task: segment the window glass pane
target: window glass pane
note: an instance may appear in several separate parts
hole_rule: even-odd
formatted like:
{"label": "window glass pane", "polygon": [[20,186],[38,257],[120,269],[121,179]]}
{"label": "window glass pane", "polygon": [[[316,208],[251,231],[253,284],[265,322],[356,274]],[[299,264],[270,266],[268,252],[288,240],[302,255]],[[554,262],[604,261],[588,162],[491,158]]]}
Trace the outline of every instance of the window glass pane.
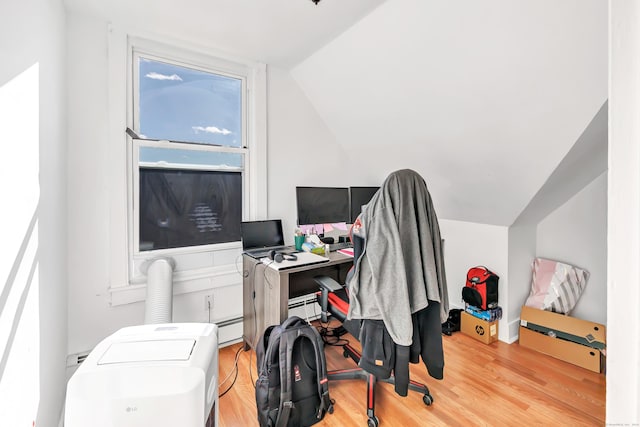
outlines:
{"label": "window glass pane", "polygon": [[145,138],[212,144],[234,147],[242,147],[242,80],[222,75],[139,57],[138,65],[139,75],[139,115],[138,122],[140,135]]}
{"label": "window glass pane", "polygon": [[171,149],[152,147],[140,147],[139,154],[139,161],[148,165],[149,163],[177,165],[186,165],[211,166],[210,169],[217,169],[216,166],[225,167],[241,168],[243,165],[243,155],[239,153],[232,153],[205,151]]}
{"label": "window glass pane", "polygon": [[236,241],[240,240],[240,227],[242,215],[242,179],[241,172],[188,170],[160,168],[140,168],[140,186],[139,246],[141,251],[203,245]]}

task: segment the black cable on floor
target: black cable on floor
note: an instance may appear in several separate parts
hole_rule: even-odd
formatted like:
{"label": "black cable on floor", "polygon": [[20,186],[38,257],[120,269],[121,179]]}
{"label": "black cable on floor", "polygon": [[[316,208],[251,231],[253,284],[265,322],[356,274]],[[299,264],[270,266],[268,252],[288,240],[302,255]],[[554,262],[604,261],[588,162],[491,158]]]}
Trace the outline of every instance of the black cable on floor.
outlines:
{"label": "black cable on floor", "polygon": [[[235,371],[234,377],[232,382],[231,384],[223,393],[219,394],[219,398],[223,397],[225,394],[229,392],[234,385],[237,379],[239,370],[238,367],[238,361],[240,352],[243,351],[243,346],[241,345],[236,353],[235,358],[234,366],[232,372]],[[231,371],[227,377],[219,384],[221,385],[225,382],[226,382],[229,377],[231,373]]]}
{"label": "black cable on floor", "polygon": [[349,344],[349,340],[340,338],[340,337],[348,332],[340,324],[340,326],[333,328],[321,324],[318,328],[318,332],[322,338],[325,345],[334,346],[343,346]]}

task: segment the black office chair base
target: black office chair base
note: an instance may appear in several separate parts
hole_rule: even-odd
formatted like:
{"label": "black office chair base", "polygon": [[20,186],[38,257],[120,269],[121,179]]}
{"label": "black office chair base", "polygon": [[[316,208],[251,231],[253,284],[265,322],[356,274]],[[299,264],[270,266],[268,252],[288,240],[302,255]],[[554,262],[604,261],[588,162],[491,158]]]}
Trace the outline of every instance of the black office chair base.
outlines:
{"label": "black office chair base", "polygon": [[[329,321],[328,317],[331,316],[341,323],[345,330],[354,337],[359,336],[360,321],[356,319],[347,320],[348,307],[348,298],[345,288],[327,276],[317,276],[314,278],[321,288],[317,295],[317,300],[321,308],[321,320],[324,324]],[[357,368],[329,371],[328,376],[329,381],[336,380],[347,380],[360,379],[367,382],[367,427],[376,427],[380,424],[375,414],[375,385],[377,381],[395,384],[395,378],[378,379],[361,368]],[[409,379],[408,390],[422,393],[425,405],[430,406],[434,401],[426,385]],[[360,352],[347,343],[342,346],[344,357],[352,359],[358,365],[361,357]]]}
{"label": "black office chair base", "polygon": [[[329,381],[336,380],[349,380],[358,379],[366,381],[367,385],[367,427],[378,427],[379,421],[375,414],[375,385],[377,381],[396,385],[394,376],[384,379],[379,379],[361,368],[351,368],[349,369],[334,370],[327,373]],[[433,396],[431,395],[427,386],[416,381],[410,380],[408,386],[409,390],[423,394],[423,402],[426,406],[430,406],[434,401]],[[359,363],[360,357],[360,353],[349,344],[343,346],[343,356],[346,358],[351,358],[354,362]]]}

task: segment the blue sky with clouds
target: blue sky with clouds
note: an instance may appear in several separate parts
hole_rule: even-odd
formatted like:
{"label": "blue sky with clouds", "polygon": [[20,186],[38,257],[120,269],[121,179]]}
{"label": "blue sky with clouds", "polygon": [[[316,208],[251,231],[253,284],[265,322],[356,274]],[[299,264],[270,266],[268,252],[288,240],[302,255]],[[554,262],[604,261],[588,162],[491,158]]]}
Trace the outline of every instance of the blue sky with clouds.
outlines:
{"label": "blue sky with clouds", "polygon": [[166,63],[142,59],[139,64],[140,78],[140,132],[148,138],[211,143],[228,146],[239,147],[242,141],[241,126],[241,80]]}
{"label": "blue sky with clouds", "polygon": [[[157,61],[142,58],[139,62],[140,113],[139,124],[139,135],[149,139],[161,139],[238,147],[242,146],[242,123],[241,119],[242,81],[238,79]],[[200,158],[191,160],[198,164],[207,164],[212,161],[229,164],[236,155],[227,155],[220,153],[183,153],[181,162],[189,162],[184,156]],[[145,149],[141,156],[143,161],[159,161],[158,156],[167,150]]]}

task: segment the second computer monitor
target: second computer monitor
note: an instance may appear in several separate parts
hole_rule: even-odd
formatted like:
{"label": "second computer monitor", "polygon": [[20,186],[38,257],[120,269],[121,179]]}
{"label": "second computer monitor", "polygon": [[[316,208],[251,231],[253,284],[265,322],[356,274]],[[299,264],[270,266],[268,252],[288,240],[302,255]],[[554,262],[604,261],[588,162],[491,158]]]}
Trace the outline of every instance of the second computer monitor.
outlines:
{"label": "second computer monitor", "polygon": [[350,222],[353,223],[361,212],[361,207],[369,202],[373,196],[380,187],[350,187]]}
{"label": "second computer monitor", "polygon": [[298,225],[319,224],[349,222],[350,217],[349,204],[349,188],[315,187],[296,187],[296,194],[298,221]]}

